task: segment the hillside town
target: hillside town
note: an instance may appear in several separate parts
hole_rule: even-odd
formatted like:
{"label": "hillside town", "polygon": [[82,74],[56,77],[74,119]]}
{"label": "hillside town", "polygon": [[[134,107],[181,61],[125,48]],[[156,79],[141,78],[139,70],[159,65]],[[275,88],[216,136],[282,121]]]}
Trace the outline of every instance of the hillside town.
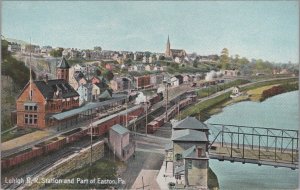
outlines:
{"label": "hillside town", "polygon": [[[90,136],[96,141],[104,139],[108,147],[119,160],[127,163],[140,154],[136,150],[144,150],[141,141],[147,142],[147,150],[153,150],[156,145],[165,150],[159,154],[164,156],[164,162],[158,174],[148,173],[143,174],[149,177],[157,176],[157,183],[149,182],[153,188],[177,188],[205,189],[217,187],[213,179],[208,177],[212,175],[208,165],[210,144],[209,137],[209,129],[202,119],[188,116],[184,118],[180,116],[181,111],[200,101],[203,96],[200,91],[207,91],[206,97],[210,97],[209,88],[221,93],[231,91],[230,98],[235,99],[245,97],[245,93],[241,93],[239,85],[247,83],[250,78],[262,78],[296,76],[298,71],[287,67],[270,67],[266,64],[264,69],[258,71],[255,67],[247,70],[243,66],[250,63],[242,63],[246,58],[234,60],[229,57],[228,51],[225,47],[220,54],[202,56],[195,53],[189,54],[183,49],[171,49],[171,41],[168,35],[164,53],[117,51],[102,50],[99,46],[91,50],[81,50],[74,48],[55,48],[30,44],[21,45],[14,42],[7,42],[7,55],[23,60],[19,57],[28,57],[25,65],[29,74],[29,79],[17,96],[15,109],[10,110],[10,120],[8,130],[13,132],[13,137],[9,138],[8,145],[16,139],[32,134],[32,129],[45,131],[47,135],[32,141],[22,140],[24,144],[10,148],[5,148],[2,154],[2,168],[10,168],[29,160],[61,149],[65,150],[64,146],[80,141],[86,136]],[[35,59],[45,60],[50,58],[55,60],[48,64],[55,64],[54,69],[39,69],[37,61],[30,62]],[[140,185],[138,175],[135,182],[127,179],[127,185],[116,185],[123,188],[131,188]],[[99,143],[100,151],[96,160],[105,156],[103,144]],[[130,168],[130,163],[128,169],[120,176],[130,176],[130,170],[135,168]],[[10,76],[8,69],[4,68],[2,75]],[[24,152],[20,152],[24,146],[34,146]],[[156,140],[154,147],[149,143]],[[22,155],[23,159],[13,160]],[[43,142],[44,137],[49,140]],[[73,169],[66,169],[65,173]],[[146,133],[146,137],[140,135]],[[53,156],[54,161],[58,158]],[[6,41],[3,37],[2,43]]]}

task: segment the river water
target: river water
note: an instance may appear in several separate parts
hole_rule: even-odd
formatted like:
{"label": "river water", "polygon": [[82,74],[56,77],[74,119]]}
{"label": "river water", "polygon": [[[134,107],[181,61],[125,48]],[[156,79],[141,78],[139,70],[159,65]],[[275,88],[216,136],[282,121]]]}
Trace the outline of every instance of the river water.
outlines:
{"label": "river water", "polygon": [[[299,126],[299,99],[298,97],[299,91],[294,91],[272,97],[260,103],[248,101],[235,104],[224,108],[222,112],[211,117],[206,123],[216,123],[240,125],[258,127],[265,127],[285,129],[294,129],[298,130]],[[225,161],[221,162],[217,160],[210,160],[209,164],[218,177],[220,188],[222,190],[248,190],[277,189],[298,189],[298,180],[299,176],[298,174],[299,170],[293,170],[286,168],[275,168],[272,166],[260,166],[253,164],[244,164],[236,162],[232,163]]]}

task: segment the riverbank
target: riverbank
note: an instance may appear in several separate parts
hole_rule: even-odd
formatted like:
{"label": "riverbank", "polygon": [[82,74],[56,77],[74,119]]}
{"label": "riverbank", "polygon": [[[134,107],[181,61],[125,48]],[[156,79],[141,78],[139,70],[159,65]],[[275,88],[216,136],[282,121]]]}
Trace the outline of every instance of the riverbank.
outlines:
{"label": "riverbank", "polygon": [[251,93],[249,96],[248,92],[254,92],[255,95],[253,100],[256,100],[259,95],[261,102],[267,98],[260,98],[264,91],[271,88],[275,86],[281,86],[285,90],[281,93],[291,92],[290,91],[298,90],[298,78],[294,78],[290,79],[282,79],[271,81],[266,81],[245,86],[241,87],[240,89],[243,95],[234,99],[230,98],[231,92],[226,92],[213,98],[201,101],[195,105],[191,106],[186,109],[180,114],[180,118],[176,117],[176,119],[184,118],[190,116],[196,117],[203,122],[210,118],[210,116],[221,112],[224,107],[243,101],[247,101],[251,100]]}
{"label": "riverbank", "polygon": [[[299,91],[292,91],[290,92],[274,96],[260,103],[250,101],[246,101],[226,107],[221,113],[212,116],[204,123],[217,123],[247,126],[264,127],[290,130],[297,130],[299,126],[299,112],[298,107],[299,103],[298,99],[299,95]],[[299,189],[298,184],[299,175],[297,171],[286,168],[277,168],[269,166],[259,166],[256,164],[244,164],[237,162],[232,163],[227,161],[221,162],[213,159],[209,161],[209,165],[218,177],[221,190],[234,190],[245,189],[249,190],[268,189]],[[253,142],[258,143],[258,138],[255,138]],[[251,142],[251,137],[249,137],[247,143]],[[239,175],[242,173],[246,175]]]}

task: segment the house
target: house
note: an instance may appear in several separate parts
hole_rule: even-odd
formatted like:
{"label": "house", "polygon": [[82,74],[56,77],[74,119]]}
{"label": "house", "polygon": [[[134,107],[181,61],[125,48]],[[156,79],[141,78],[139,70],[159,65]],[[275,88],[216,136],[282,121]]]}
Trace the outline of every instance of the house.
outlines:
{"label": "house", "polygon": [[232,88],[232,92],[230,96],[232,98],[233,98],[237,97],[241,95],[240,88],[237,86]]}
{"label": "house", "polygon": [[113,89],[115,91],[122,91],[126,90],[131,89],[131,80],[129,78],[125,77],[115,77],[114,79],[110,81],[110,85],[111,89]]}
{"label": "house", "polygon": [[163,71],[165,69],[163,67],[156,65],[155,67],[154,65],[153,71]]}
{"label": "house", "polygon": [[108,85],[106,83],[102,82],[98,83],[96,83],[92,85],[92,100],[96,101],[97,100],[98,100],[101,93],[105,91],[108,87]]}
{"label": "house", "polygon": [[193,81],[192,77],[190,75],[186,75],[184,76],[183,77],[183,83],[188,83]]}
{"label": "house", "polygon": [[88,81],[85,77],[81,77],[78,81],[78,85],[84,85],[88,83]]}
{"label": "house", "polygon": [[175,57],[174,62],[179,63],[183,62],[181,61],[183,60],[179,57]]}
{"label": "house", "polygon": [[24,53],[31,53],[29,52],[34,53],[40,53],[40,46],[31,44],[24,44],[26,45],[21,45],[21,52]]}
{"label": "house", "polygon": [[79,86],[78,83],[78,74],[79,76],[78,72],[76,72],[74,71],[74,67],[71,67],[69,70],[69,84],[76,90],[77,90]]}
{"label": "house", "polygon": [[207,188],[208,162],[208,156],[207,151],[208,139],[205,132],[189,129],[185,129],[181,130],[172,130],[172,139],[173,151],[172,149],[173,157],[173,174],[177,179],[184,178],[184,183],[186,187],[193,187],[197,189],[202,188]]}
{"label": "house", "polygon": [[144,53],[142,52],[135,52],[133,55],[133,60],[136,61],[142,61],[143,59]]}
{"label": "house", "polygon": [[171,86],[179,86],[179,82],[178,78],[174,77],[173,76],[170,80]]}
{"label": "house", "polygon": [[107,63],[106,65],[105,63],[105,68],[111,71],[116,67],[112,64]]}
{"label": "house", "polygon": [[150,80],[150,75],[143,75],[145,76],[140,76],[134,77],[135,88],[136,87],[138,89],[144,88],[148,88],[151,87]]}
{"label": "house", "polygon": [[181,75],[176,75],[174,76],[178,79],[179,85],[183,83],[183,76]]}
{"label": "house", "polygon": [[174,158],[178,157],[177,153],[181,155],[183,151],[193,146],[194,145],[201,146],[205,151],[207,146],[208,140],[205,132],[189,129],[185,129],[181,130],[173,130],[172,132],[173,150],[173,154]]}
{"label": "house", "polygon": [[158,85],[163,83],[164,76],[160,74],[155,74],[157,75],[150,75],[150,84],[154,86],[158,86]]}
{"label": "house", "polygon": [[13,52],[21,52],[21,45],[17,43],[11,42],[9,42],[8,45],[8,51]]}
{"label": "house", "polygon": [[[195,145],[190,148],[182,152],[183,165],[184,173],[184,184],[189,187],[192,187],[207,188],[208,176],[208,164],[209,158],[208,154],[202,147],[196,146]],[[175,171],[175,177],[179,173]],[[183,166],[179,167],[177,168],[183,168],[181,167]]]}
{"label": "house", "polygon": [[79,104],[80,106],[85,103],[88,102],[92,101],[92,91],[93,85],[90,83],[86,83],[88,84],[82,84],[78,87],[77,92],[79,95]]}
{"label": "house", "polygon": [[102,93],[100,94],[98,98],[99,98],[99,101],[104,101],[108,100],[112,98],[112,91],[109,89],[105,89],[107,90],[102,91]]}
{"label": "house", "polygon": [[50,51],[51,52],[53,48],[50,46],[43,46],[41,49],[41,54],[48,55],[50,55]]}
{"label": "house", "polygon": [[226,77],[236,77],[240,74],[239,71],[240,70],[221,70],[221,71],[225,78]]}
{"label": "house", "polygon": [[135,149],[134,145],[130,140],[130,131],[126,128],[118,124],[115,124],[117,125],[112,126],[109,132],[109,143],[116,156],[122,161],[125,161],[129,159],[134,153]]}
{"label": "house", "polygon": [[84,75],[87,71],[87,70],[86,66],[79,64],[75,64],[75,65],[71,67],[73,67],[75,72],[82,72]]}
{"label": "house", "polygon": [[102,82],[102,81],[99,77],[95,76],[93,76],[91,80],[92,84],[96,84]]}
{"label": "house", "polygon": [[152,65],[146,65],[145,68],[146,71],[153,71],[154,70],[154,66]]}

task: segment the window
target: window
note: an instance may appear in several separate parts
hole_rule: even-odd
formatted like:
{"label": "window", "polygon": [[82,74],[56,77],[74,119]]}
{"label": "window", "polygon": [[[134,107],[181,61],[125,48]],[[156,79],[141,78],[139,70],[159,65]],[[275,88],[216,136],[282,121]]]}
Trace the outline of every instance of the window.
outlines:
{"label": "window", "polygon": [[25,118],[24,116],[25,120],[25,124],[28,124],[28,114],[25,114]]}
{"label": "window", "polygon": [[37,115],[35,114],[25,114],[24,119],[25,124],[32,124],[30,125],[34,124],[37,124]]}
{"label": "window", "polygon": [[182,159],[182,155],[180,154],[176,154],[175,157],[176,161],[178,161]]}
{"label": "window", "polygon": [[25,105],[25,110],[33,111],[37,111],[37,106],[29,106]]}
{"label": "window", "polygon": [[188,169],[192,169],[192,160],[188,160]]}

